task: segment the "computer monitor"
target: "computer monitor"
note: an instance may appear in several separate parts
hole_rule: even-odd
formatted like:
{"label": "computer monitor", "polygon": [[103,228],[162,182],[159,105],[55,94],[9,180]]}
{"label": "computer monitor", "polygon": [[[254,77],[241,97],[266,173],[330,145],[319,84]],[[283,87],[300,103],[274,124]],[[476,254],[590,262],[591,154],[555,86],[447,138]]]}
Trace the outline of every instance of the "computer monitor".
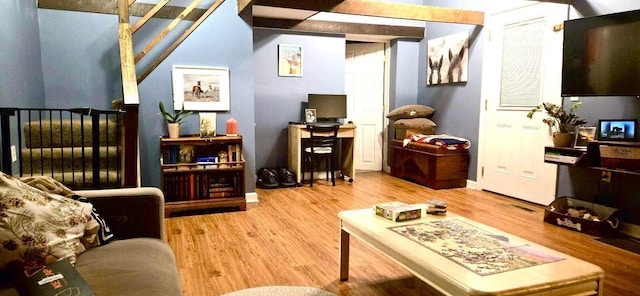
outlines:
{"label": "computer monitor", "polygon": [[347,117],[347,96],[344,94],[308,94],[308,109],[316,109],[316,118],[320,121],[336,121],[339,119],[343,119]]}
{"label": "computer monitor", "polygon": [[636,126],[637,120],[633,119],[600,119],[598,126],[598,140],[603,141],[631,141],[633,142],[637,140],[636,130]]}

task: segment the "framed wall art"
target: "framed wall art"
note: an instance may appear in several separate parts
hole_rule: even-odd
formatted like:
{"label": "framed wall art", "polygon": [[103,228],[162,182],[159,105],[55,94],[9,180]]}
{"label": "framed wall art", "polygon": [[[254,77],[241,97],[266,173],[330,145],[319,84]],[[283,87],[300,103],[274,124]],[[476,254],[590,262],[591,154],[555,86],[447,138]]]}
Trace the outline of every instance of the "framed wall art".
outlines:
{"label": "framed wall art", "polygon": [[185,110],[212,111],[228,111],[230,104],[230,93],[229,72],[229,68],[217,67],[177,66],[173,66],[172,76],[173,84],[174,109],[179,110],[184,102]]}
{"label": "framed wall art", "polygon": [[278,44],[278,75],[283,76],[302,77],[303,61],[302,46],[298,45],[284,44]]}
{"label": "framed wall art", "polygon": [[461,32],[439,38],[428,40],[427,45],[428,50],[427,57],[427,85],[433,85],[453,83],[463,83],[468,81],[468,62],[469,32]]}

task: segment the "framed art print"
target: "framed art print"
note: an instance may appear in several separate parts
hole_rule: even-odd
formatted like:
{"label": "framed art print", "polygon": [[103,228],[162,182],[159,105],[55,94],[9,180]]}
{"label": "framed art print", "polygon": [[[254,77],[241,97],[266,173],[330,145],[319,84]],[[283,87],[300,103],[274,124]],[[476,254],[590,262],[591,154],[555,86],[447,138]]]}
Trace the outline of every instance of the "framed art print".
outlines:
{"label": "framed art print", "polygon": [[283,76],[302,77],[303,61],[302,46],[298,45],[284,44],[278,44],[278,75]]}
{"label": "framed art print", "polygon": [[186,110],[211,111],[228,111],[230,104],[230,93],[229,72],[229,68],[213,67],[175,66],[173,66],[172,76],[173,82],[174,107],[175,111],[181,109],[183,102]]}

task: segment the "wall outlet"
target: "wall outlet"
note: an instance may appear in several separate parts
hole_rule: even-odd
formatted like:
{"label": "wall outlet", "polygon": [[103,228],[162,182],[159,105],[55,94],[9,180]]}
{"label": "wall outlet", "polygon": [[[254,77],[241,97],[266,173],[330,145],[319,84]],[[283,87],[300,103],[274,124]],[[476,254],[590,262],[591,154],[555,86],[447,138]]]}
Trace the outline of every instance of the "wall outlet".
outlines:
{"label": "wall outlet", "polygon": [[13,145],[10,147],[11,153],[11,160],[12,162],[16,162],[17,160],[17,156],[16,147],[17,146]]}

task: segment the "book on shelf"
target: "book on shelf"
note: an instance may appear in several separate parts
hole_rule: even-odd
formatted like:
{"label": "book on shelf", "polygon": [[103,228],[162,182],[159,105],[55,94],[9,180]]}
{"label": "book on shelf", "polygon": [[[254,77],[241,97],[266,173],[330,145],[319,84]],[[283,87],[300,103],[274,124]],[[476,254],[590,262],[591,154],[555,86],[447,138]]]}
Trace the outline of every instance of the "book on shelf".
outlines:
{"label": "book on shelf", "polygon": [[67,257],[59,261],[37,268],[28,270],[20,273],[16,287],[21,295],[31,295],[36,296],[43,295],[75,295],[82,296],[95,295],[94,291],[71,264]]}
{"label": "book on shelf", "polygon": [[421,218],[422,207],[418,205],[407,204],[402,202],[388,202],[374,205],[374,211],[376,215],[390,220],[396,222],[412,220]]}

